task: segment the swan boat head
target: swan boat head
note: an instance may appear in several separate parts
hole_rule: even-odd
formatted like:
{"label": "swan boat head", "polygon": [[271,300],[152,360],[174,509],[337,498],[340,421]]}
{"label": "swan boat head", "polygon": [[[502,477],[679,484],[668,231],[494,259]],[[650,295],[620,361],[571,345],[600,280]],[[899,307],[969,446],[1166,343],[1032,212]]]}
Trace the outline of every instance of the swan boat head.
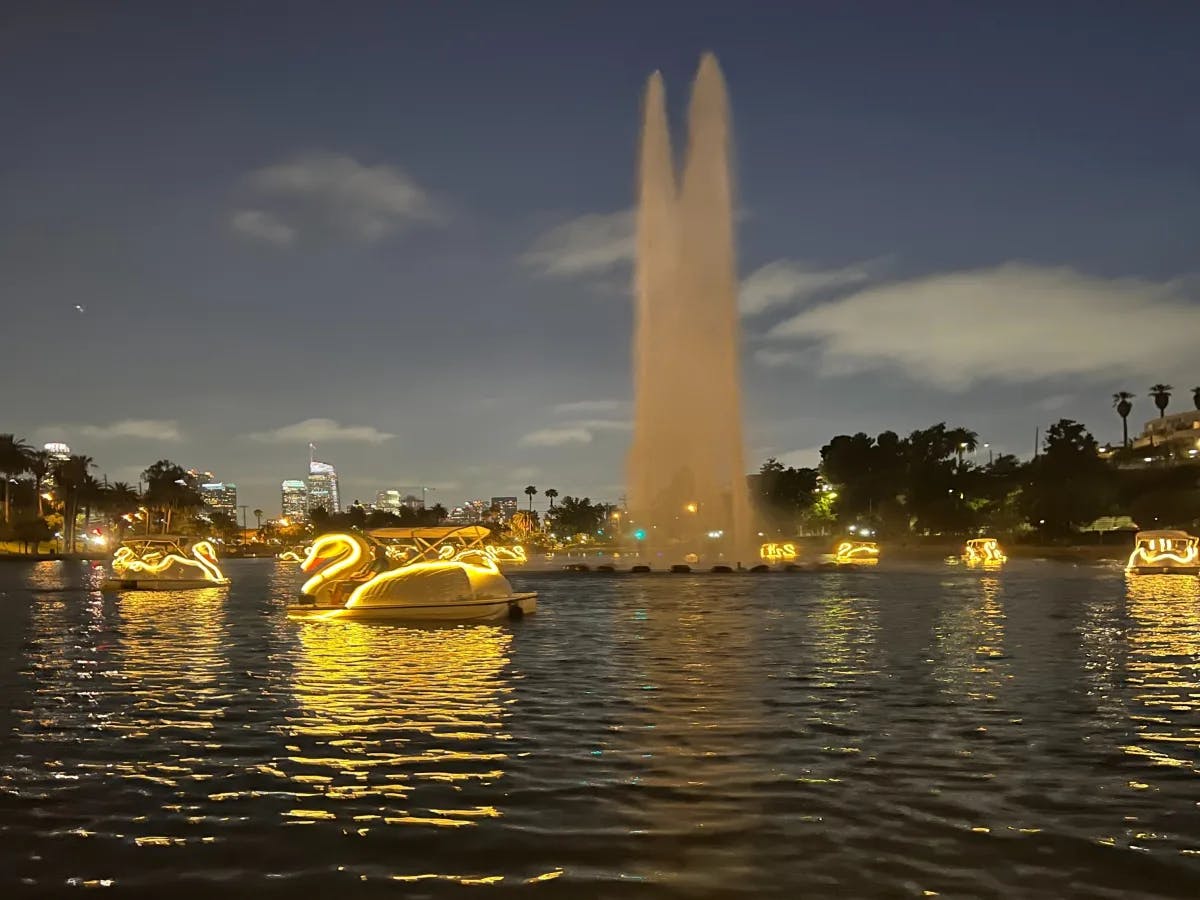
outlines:
{"label": "swan boat head", "polygon": [[319,602],[333,602],[339,596],[370,578],[375,562],[374,548],[361,536],[349,533],[334,533],[319,536],[308,550],[300,566],[302,572],[309,576],[300,593]]}

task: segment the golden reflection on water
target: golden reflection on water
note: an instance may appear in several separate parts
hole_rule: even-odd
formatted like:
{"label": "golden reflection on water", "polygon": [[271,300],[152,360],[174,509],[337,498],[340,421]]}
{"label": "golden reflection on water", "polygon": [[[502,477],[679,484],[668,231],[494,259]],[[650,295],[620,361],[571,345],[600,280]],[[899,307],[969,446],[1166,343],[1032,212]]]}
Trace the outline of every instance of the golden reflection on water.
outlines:
{"label": "golden reflection on water", "polygon": [[1138,741],[1123,748],[1126,752],[1161,765],[1185,768],[1200,773],[1197,761],[1200,756],[1200,579],[1188,576],[1146,575],[1127,577],[1128,650],[1126,661],[1126,680],[1134,695],[1131,717]]}
{"label": "golden reflection on water", "polygon": [[996,701],[1003,684],[1013,677],[1007,666],[1000,664],[1008,658],[1005,651],[1006,615],[1002,597],[1003,591],[1001,580],[993,575],[979,577],[976,595],[966,602],[949,603],[940,614],[935,625],[934,636],[939,655],[933,676],[941,685],[944,692],[974,703]]}
{"label": "golden reflection on water", "polygon": [[501,815],[496,806],[464,800],[478,786],[493,786],[503,775],[504,743],[511,738],[504,727],[513,688],[506,675],[512,636],[508,628],[496,626],[426,629],[356,622],[308,622],[300,624],[291,685],[296,708],[283,726],[289,755],[276,759],[269,769],[289,782],[297,805],[282,814],[291,821],[346,820],[360,835],[382,826],[468,827]]}

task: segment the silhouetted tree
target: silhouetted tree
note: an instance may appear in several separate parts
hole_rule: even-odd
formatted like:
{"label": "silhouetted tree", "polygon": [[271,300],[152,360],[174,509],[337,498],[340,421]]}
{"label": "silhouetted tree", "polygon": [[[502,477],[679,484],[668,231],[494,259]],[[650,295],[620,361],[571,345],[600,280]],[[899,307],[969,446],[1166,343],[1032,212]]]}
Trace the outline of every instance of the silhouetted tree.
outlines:
{"label": "silhouetted tree", "polygon": [[141,474],[146,483],[145,500],[147,504],[161,513],[163,533],[170,532],[173,515],[179,511],[199,508],[203,503],[203,498],[188,482],[186,470],[172,461],[163,459],[156,462]]}
{"label": "silhouetted tree", "polygon": [[1160,413],[1160,418],[1165,417],[1165,411],[1169,404],[1170,399],[1173,386],[1166,384],[1160,383],[1152,386],[1149,393]]}
{"label": "silhouetted tree", "polygon": [[1128,447],[1129,443],[1127,419],[1132,409],[1132,402],[1135,396],[1133,393],[1126,391],[1120,391],[1113,394],[1113,405],[1122,421],[1123,433],[1123,446]]}
{"label": "silhouetted tree", "polygon": [[546,489],[543,493],[549,500],[549,507],[552,511],[554,508],[554,500],[559,496],[559,492],[555,489],[551,488],[552,489]]}
{"label": "silhouetted tree", "polygon": [[14,479],[28,470],[30,455],[32,451],[32,447],[22,439],[15,438],[13,434],[0,434],[0,472],[4,477],[4,519],[5,523],[11,522],[11,484]]}
{"label": "silhouetted tree", "polygon": [[525,487],[524,492],[529,498],[529,510],[532,511],[533,498],[534,498],[538,491],[535,485],[529,485]]}
{"label": "silhouetted tree", "polygon": [[47,476],[51,473],[53,463],[48,452],[44,450],[36,450],[28,453],[27,470],[33,477],[36,497],[37,513],[40,518],[44,513],[44,487]]}
{"label": "silhouetted tree", "polygon": [[1197,410],[1200,410],[1200,386],[1192,388],[1193,400],[1194,405]]}
{"label": "silhouetted tree", "polygon": [[1040,455],[1029,464],[1029,482],[1023,494],[1024,507],[1029,520],[1048,534],[1063,535],[1105,513],[1115,500],[1115,469],[1097,455],[1098,443],[1082,424],[1068,419],[1062,419],[1048,428]]}

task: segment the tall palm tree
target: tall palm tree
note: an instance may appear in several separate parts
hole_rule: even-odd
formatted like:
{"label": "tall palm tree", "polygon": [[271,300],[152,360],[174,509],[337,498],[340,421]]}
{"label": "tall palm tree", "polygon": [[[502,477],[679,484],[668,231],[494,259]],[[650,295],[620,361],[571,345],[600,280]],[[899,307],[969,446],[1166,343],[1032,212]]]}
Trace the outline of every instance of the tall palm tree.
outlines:
{"label": "tall palm tree", "polygon": [[543,492],[546,497],[549,498],[549,506],[552,511],[554,508],[554,501],[557,496],[559,496],[559,492],[555,489],[551,488],[552,489],[547,489]]}
{"label": "tall palm tree", "polygon": [[37,450],[29,454],[27,470],[33,476],[37,502],[38,517],[42,517],[44,513],[44,484],[52,469],[53,463],[48,452],[44,450]]}
{"label": "tall palm tree", "polygon": [[260,508],[255,508],[252,512],[257,522],[257,529],[261,537],[262,527],[262,518],[264,511]]}
{"label": "tall palm tree", "polygon": [[1165,417],[1165,410],[1170,402],[1171,393],[1174,389],[1172,385],[1160,383],[1152,386],[1149,393],[1160,413],[1160,418]]}
{"label": "tall palm tree", "polygon": [[1128,448],[1129,444],[1127,418],[1132,410],[1132,400],[1136,397],[1133,393],[1126,391],[1120,391],[1113,394],[1113,405],[1122,421],[1123,425],[1123,446]]}
{"label": "tall palm tree", "polygon": [[1200,386],[1192,388],[1193,398],[1194,405],[1197,410],[1200,410]]}
{"label": "tall palm tree", "polygon": [[139,508],[140,498],[136,490],[127,483],[118,481],[110,484],[103,492],[101,505],[109,519],[115,523],[119,534],[123,537],[125,530],[133,515]]}
{"label": "tall palm tree", "polygon": [[4,521],[6,525],[11,519],[11,482],[19,475],[27,471],[29,455],[32,451],[32,447],[22,439],[15,438],[13,434],[0,434],[0,472],[4,477]]}
{"label": "tall palm tree", "polygon": [[525,487],[524,492],[529,498],[529,511],[532,512],[533,497],[539,492],[535,485],[529,485]]}
{"label": "tall palm tree", "polygon": [[87,480],[90,476],[89,470],[95,465],[91,457],[83,455],[71,455],[67,459],[58,462],[54,470],[55,481],[62,495],[63,511],[63,546],[70,552],[74,552],[78,510],[81,491],[85,488]]}

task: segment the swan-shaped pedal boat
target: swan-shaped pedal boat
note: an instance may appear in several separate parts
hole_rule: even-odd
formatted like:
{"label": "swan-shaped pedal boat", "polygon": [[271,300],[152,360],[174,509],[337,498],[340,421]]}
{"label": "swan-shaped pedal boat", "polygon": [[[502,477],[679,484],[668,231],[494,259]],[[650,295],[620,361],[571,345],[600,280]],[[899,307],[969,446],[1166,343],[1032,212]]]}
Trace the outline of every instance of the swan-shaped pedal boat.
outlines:
{"label": "swan-shaped pedal boat", "polygon": [[1151,574],[1180,575],[1200,575],[1200,539],[1183,531],[1173,530],[1139,531],[1135,537],[1135,546],[1127,562],[1126,572],[1130,574],[1146,575]]}
{"label": "swan-shaped pedal boat", "polygon": [[103,591],[135,590],[183,590],[226,585],[230,583],[218,565],[216,550],[210,541],[171,535],[158,535],[125,539],[115,550],[111,563],[112,576],[100,584]]}
{"label": "swan-shaped pedal boat", "polygon": [[515,593],[492,556],[481,548],[464,550],[452,544],[444,544],[434,558],[411,562],[388,549],[387,534],[333,533],[316,538],[300,567],[309,578],[301,588],[299,599],[288,607],[289,614],[303,617],[445,622],[490,621],[521,618],[536,611],[536,593]]}
{"label": "swan-shaped pedal boat", "polygon": [[996,539],[988,537],[984,537],[967,540],[961,560],[969,565],[997,566],[1004,563],[1007,559]]}

